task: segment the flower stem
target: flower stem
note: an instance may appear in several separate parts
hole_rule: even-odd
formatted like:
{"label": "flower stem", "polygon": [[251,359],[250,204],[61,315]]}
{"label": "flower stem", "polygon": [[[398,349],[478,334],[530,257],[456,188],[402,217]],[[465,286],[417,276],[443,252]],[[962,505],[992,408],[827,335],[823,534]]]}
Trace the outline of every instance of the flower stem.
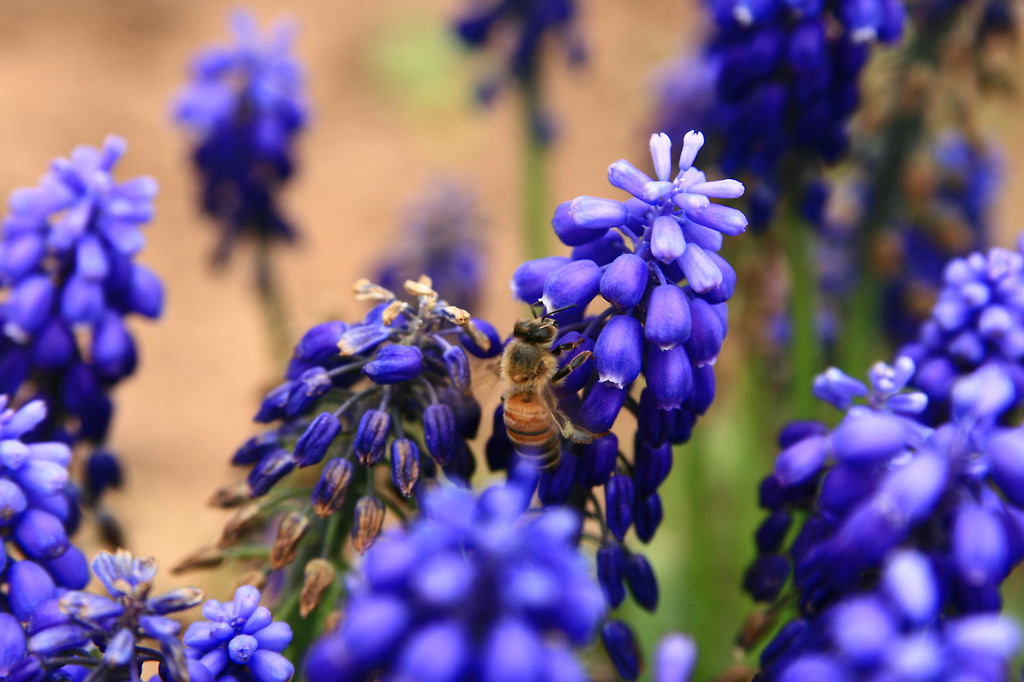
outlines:
{"label": "flower stem", "polygon": [[549,247],[549,208],[547,204],[547,187],[548,181],[546,144],[538,133],[537,124],[540,114],[539,80],[535,72],[531,77],[524,78],[522,88],[522,176],[521,180],[524,253],[527,259],[535,259],[551,255]]}
{"label": "flower stem", "polygon": [[783,243],[789,274],[789,296],[791,325],[790,348],[790,365],[791,379],[789,404],[792,418],[810,418],[814,403],[811,387],[815,374],[822,369],[822,351],[816,327],[816,315],[818,307],[818,286],[816,270],[812,256],[813,238],[810,227],[801,219],[797,202],[792,192],[784,206],[783,223]]}
{"label": "flower stem", "polygon": [[274,367],[283,367],[290,357],[291,343],[285,304],[273,265],[271,241],[267,238],[261,238],[256,244],[256,280],[261,310],[265,321],[267,337],[271,354],[271,361]]}

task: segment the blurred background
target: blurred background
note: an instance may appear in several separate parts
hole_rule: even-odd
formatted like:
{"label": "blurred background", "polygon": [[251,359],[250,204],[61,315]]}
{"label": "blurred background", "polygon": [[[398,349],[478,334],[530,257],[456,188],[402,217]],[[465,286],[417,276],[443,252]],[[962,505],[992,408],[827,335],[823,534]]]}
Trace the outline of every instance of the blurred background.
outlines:
{"label": "blurred background", "polygon": [[[167,294],[166,314],[159,322],[133,321],[140,352],[139,371],[117,390],[112,446],[124,457],[127,487],[109,497],[124,523],[132,551],[155,556],[165,568],[216,536],[225,516],[204,504],[214,489],[243,476],[226,465],[235,448],[257,430],[251,419],[265,390],[277,383],[284,366],[274,365],[253,289],[252,254],[243,246],[220,272],[209,267],[217,229],[199,214],[188,140],[171,119],[172,100],[187,81],[189,60],[199,47],[231,41],[226,18],[240,3],[217,0],[1,0],[0,13],[0,195],[36,182],[52,157],[67,155],[76,144],[99,145],[109,132],[126,137],[130,148],[117,170],[119,180],[146,173],[160,182],[156,217],[140,260],[164,278]],[[526,311],[509,295],[508,280],[523,256],[519,234],[520,129],[515,92],[505,89],[488,110],[477,106],[473,89],[490,66],[487,57],[468,53],[451,34],[450,21],[461,5],[455,0],[284,1],[260,0],[246,3],[264,27],[282,15],[295,20],[299,30],[294,49],[306,68],[312,122],[298,142],[298,175],[284,193],[285,208],[302,235],[298,245],[280,250],[281,285],[288,305],[292,340],[318,321],[361,317],[367,306],[352,300],[351,285],[395,249],[407,207],[439,178],[455,179],[476,193],[482,223],[479,236],[488,252],[483,303],[474,313],[504,330]],[[581,1],[581,27],[590,60],[579,69],[553,58],[545,67],[545,88],[558,133],[551,150],[551,206],[581,194],[612,196],[605,170],[614,159],[627,158],[646,169],[658,70],[683,50],[696,50],[706,26],[696,3],[673,0]],[[1001,244],[1010,244],[1024,224],[1024,133],[1016,100],[996,98],[981,113],[981,124],[1005,149],[1005,181],[993,216]],[[664,577],[680,562],[686,524],[662,530],[651,551]],[[727,483],[733,473],[727,441],[716,441],[711,428],[703,465]],[[747,554],[707,588],[742,602],[737,585]],[[225,597],[232,578],[220,575],[223,595],[202,576],[172,577],[164,573],[163,583],[205,582],[212,596]],[[486,416],[501,394],[496,380],[478,387]],[[686,620],[670,606],[656,616],[666,626],[681,627]],[[767,471],[775,452],[764,451],[762,471],[744,473],[747,478]],[[711,419],[730,410],[728,397],[713,406]],[[686,475],[680,464],[672,477]]]}

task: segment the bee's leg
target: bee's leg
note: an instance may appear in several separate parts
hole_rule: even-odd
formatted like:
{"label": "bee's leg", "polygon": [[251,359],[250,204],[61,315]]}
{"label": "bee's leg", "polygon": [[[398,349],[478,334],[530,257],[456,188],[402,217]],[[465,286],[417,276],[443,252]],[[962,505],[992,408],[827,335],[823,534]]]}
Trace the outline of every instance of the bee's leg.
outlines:
{"label": "bee's leg", "polygon": [[577,347],[583,342],[584,338],[581,336],[580,338],[573,342],[564,343],[554,347],[550,350],[551,354],[557,357],[562,353],[572,350]]}
{"label": "bee's leg", "polygon": [[590,351],[583,351],[575,357],[564,366],[555,372],[550,382],[555,383],[563,379],[587,360],[593,358],[594,354]]}
{"label": "bee's leg", "polygon": [[607,435],[608,431],[596,434],[578,425],[572,423],[570,419],[565,413],[558,409],[554,396],[548,391],[544,391],[545,400],[563,437],[572,441],[584,444],[592,442],[596,438]]}

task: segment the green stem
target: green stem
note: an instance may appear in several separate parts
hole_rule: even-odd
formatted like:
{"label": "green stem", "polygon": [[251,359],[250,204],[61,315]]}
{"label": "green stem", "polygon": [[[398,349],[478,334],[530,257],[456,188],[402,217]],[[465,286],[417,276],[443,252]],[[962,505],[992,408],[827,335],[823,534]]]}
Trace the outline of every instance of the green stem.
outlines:
{"label": "green stem", "polygon": [[813,238],[810,228],[800,217],[798,205],[791,195],[784,208],[783,243],[790,278],[791,358],[790,410],[793,417],[809,418],[813,409],[814,400],[811,388],[815,374],[822,369],[822,352],[816,326],[816,318],[818,306],[818,290],[817,273],[812,256]]}
{"label": "green stem", "polygon": [[535,259],[552,255],[549,247],[550,235],[550,209],[547,203],[547,157],[545,144],[535,128],[540,115],[540,90],[538,78],[535,76],[524,79],[522,89],[523,106],[522,111],[522,184],[524,253],[527,259]]}
{"label": "green stem", "polygon": [[272,245],[269,239],[263,238],[256,244],[256,279],[260,305],[266,327],[266,331],[271,353],[271,361],[275,367],[283,367],[290,357],[291,351],[291,341],[285,304],[272,261]]}

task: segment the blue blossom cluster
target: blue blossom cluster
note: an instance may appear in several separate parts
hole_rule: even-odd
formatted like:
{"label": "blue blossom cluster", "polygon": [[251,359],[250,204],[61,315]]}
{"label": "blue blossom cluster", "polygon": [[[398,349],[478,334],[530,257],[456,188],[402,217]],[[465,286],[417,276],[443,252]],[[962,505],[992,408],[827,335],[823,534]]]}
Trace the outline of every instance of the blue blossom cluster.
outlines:
{"label": "blue blossom cluster", "polygon": [[12,613],[18,621],[27,621],[40,601],[55,595],[58,588],[83,589],[89,578],[85,556],[68,540],[78,523],[78,506],[68,487],[68,468],[72,455],[67,445],[59,442],[24,442],[23,437],[38,427],[46,417],[46,405],[40,400],[33,401],[16,410],[9,408],[7,396],[0,396],[0,525],[3,529],[4,549],[0,556],[0,570],[4,571],[3,582],[7,588],[3,611]]}
{"label": "blue blossom cluster", "polygon": [[218,223],[223,231],[214,256],[215,263],[225,261],[238,238],[247,237],[264,244],[276,239],[293,240],[296,232],[278,205],[280,188],[293,175],[293,138],[307,123],[308,109],[303,90],[302,67],[292,54],[293,26],[279,22],[264,38],[253,16],[241,10],[231,17],[236,45],[209,47],[198,55],[192,65],[192,81],[178,97],[174,117],[195,139],[193,160],[202,184],[202,210]]}
{"label": "blue blossom cluster", "polygon": [[479,237],[482,220],[478,211],[476,199],[470,191],[453,181],[448,181],[433,188],[430,194],[419,199],[409,208],[400,236],[395,240],[396,246],[390,250],[387,258],[378,268],[378,273],[374,280],[386,289],[399,290],[405,280],[413,280],[424,274],[430,277],[436,290],[444,292],[447,301],[464,309],[476,309],[483,287],[484,252]]}
{"label": "blue blossom cluster", "polygon": [[212,599],[204,604],[202,610],[207,620],[191,624],[186,631],[183,640],[192,680],[198,682],[196,671],[200,666],[212,679],[228,682],[287,682],[294,675],[294,667],[281,653],[292,641],[292,631],[287,623],[274,621],[271,612],[265,607],[259,606],[261,595],[258,589],[249,584],[237,588],[233,601],[223,603]]}
{"label": "blue blossom cluster", "polygon": [[[837,604],[876,587],[881,569],[904,551],[917,552],[941,585],[941,600],[922,609],[917,625],[934,623],[929,614],[950,613],[969,614],[996,611],[1001,607],[1000,584],[1024,555],[1024,429],[999,426],[999,421],[1017,399],[1013,381],[997,367],[989,365],[958,381],[952,390],[952,419],[934,428],[916,420],[929,401],[923,392],[903,392],[915,375],[915,363],[904,355],[891,366],[878,362],[870,372],[870,387],[833,368],[816,378],[815,395],[847,413],[834,430],[813,422],[795,422],[782,431],[774,473],[761,484],[761,504],[771,513],[756,533],[758,557],[746,574],[745,587],[757,601],[776,601],[792,573],[792,588],[803,619],[819,621]],[[786,649],[792,632],[784,628],[765,652],[768,661],[778,649]],[[895,624],[902,622],[898,611],[874,615]],[[893,640],[891,656],[912,655]],[[828,646],[824,635],[811,639],[806,647]],[[794,515],[805,517],[801,527],[791,532]],[[866,646],[862,640],[839,643],[839,647]],[[828,621],[812,627],[820,634]],[[858,630],[850,630],[850,638],[861,637]],[[854,677],[850,679],[885,679],[889,677]],[[919,679],[950,679],[941,675]],[[862,397],[868,404],[853,404]]]}
{"label": "blue blossom cluster", "polygon": [[48,419],[32,435],[36,439],[91,443],[97,450],[88,467],[87,494],[96,499],[105,487],[118,484],[120,476],[115,459],[103,448],[112,415],[110,388],[134,371],[137,359],[135,344],[125,322],[132,313],[157,318],[163,305],[163,285],[153,272],[134,260],[146,241],[140,229],[152,218],[156,183],[151,177],[138,177],[118,184],[111,173],[125,150],[125,141],[110,135],[101,148],[78,146],[68,159],[58,157],[36,187],[17,189],[9,198],[9,212],[0,225],[0,285],[10,292],[0,309],[0,392],[15,395],[21,388],[46,400],[50,407]]}
{"label": "blue blossom cluster", "polygon": [[[209,674],[186,661],[178,635],[180,624],[167,615],[191,608],[202,601],[203,591],[193,587],[181,588],[156,596],[149,596],[158,565],[151,557],[135,558],[124,549],[115,554],[100,552],[92,563],[93,572],[110,596],[75,590],[57,590],[39,576],[25,584],[18,594],[21,599],[31,601],[31,613],[26,616],[0,614],[0,669],[4,679],[36,682],[61,679],[138,680],[143,662],[159,660],[161,676],[169,682],[205,682],[213,679]],[[143,644],[146,639],[155,640],[159,649]],[[89,578],[88,568],[84,568],[83,587]]]}
{"label": "blue blossom cluster", "polygon": [[943,276],[944,283],[929,319],[922,325],[918,338],[901,349],[902,353],[912,358],[919,368],[912,382],[929,396],[930,407],[923,419],[932,425],[948,418],[952,391],[957,379],[983,366],[995,366],[1012,379],[1019,401],[1024,398],[1024,369],[1021,364],[1024,353],[1024,242],[1015,251],[995,247],[986,253],[975,252],[965,257],[953,259],[946,267]]}
{"label": "blue blossom cluster", "polygon": [[304,669],[310,682],[376,679],[428,680],[438,682],[518,680],[540,682],[572,682],[587,679],[572,651],[590,642],[605,611],[604,600],[577,546],[582,522],[574,511],[564,508],[525,513],[530,494],[515,484],[490,487],[476,498],[468,491],[450,486],[423,489],[420,495],[421,514],[403,528],[388,532],[366,553],[361,570],[351,582],[342,623],[313,646]]}
{"label": "blue blossom cluster", "polygon": [[[487,45],[508,46],[507,53],[498,58],[505,61],[478,86],[478,96],[485,104],[492,101],[505,81],[511,80],[524,89],[531,90],[537,87],[542,56],[542,45],[547,37],[556,37],[562,42],[569,64],[581,64],[587,55],[576,24],[578,7],[576,0],[468,0],[468,7],[455,21],[455,30],[460,39],[471,49],[484,49]],[[530,114],[535,118],[531,122],[534,134],[539,140],[546,141],[552,134],[551,125],[544,113],[532,101]]]}
{"label": "blue blossom cluster", "polygon": [[728,175],[750,175],[759,181],[749,198],[752,224],[763,225],[771,216],[783,182],[802,181],[785,168],[791,159],[802,158],[804,163],[834,162],[844,154],[848,145],[848,122],[860,99],[858,78],[874,42],[892,43],[901,39],[905,11],[901,0],[832,0],[828,2],[781,0],[715,0],[709,4],[718,30],[708,44],[706,61],[716,73],[716,93],[706,115],[706,130],[720,149],[719,164]]}
{"label": "blue blossom cluster", "polygon": [[[276,484],[293,471],[318,466],[319,478],[312,490],[301,484],[288,492],[304,511],[286,517],[279,525],[277,546],[281,559],[272,559],[274,569],[290,562],[295,556],[293,549],[311,525],[305,516],[311,511],[321,519],[343,511],[353,519],[352,538],[357,551],[364,552],[380,531],[385,515],[384,501],[374,491],[374,475],[356,475],[357,466],[369,470],[382,461],[388,462],[394,487],[402,499],[411,497],[421,479],[435,477],[440,469],[456,480],[469,481],[476,463],[465,441],[474,437],[480,421],[480,407],[472,396],[468,352],[489,357],[500,350],[496,332],[485,322],[471,319],[468,311],[446,304],[431,287],[428,277],[404,285],[416,302],[401,301],[392,292],[362,279],[355,286],[357,298],[380,302],[361,322],[350,325],[339,321],[320,324],[308,331],[296,346],[283,383],[268,392],[254,420],[262,423],[281,422],[277,427],[247,440],[234,455],[233,464],[252,467],[247,478],[247,495],[228,500],[228,504],[241,504],[247,498],[261,498],[271,508],[281,500],[267,497]],[[238,541],[237,528],[253,526],[262,504],[259,500],[241,507],[225,529],[222,546]]]}
{"label": "blue blossom cluster", "polygon": [[[650,144],[655,171],[654,179],[625,160],[612,163],[607,174],[612,185],[633,195],[625,201],[582,196],[558,206],[552,223],[562,242],[574,248],[570,257],[550,257],[524,263],[514,273],[512,285],[514,296],[532,305],[539,302],[560,327],[554,344],[575,344],[575,349],[558,357],[563,366],[587,350],[594,354],[554,386],[561,408],[580,426],[598,435],[610,430],[624,404],[638,419],[632,462],[621,456],[616,435],[603,435],[587,445],[567,444],[556,468],[540,476],[539,495],[543,504],[564,504],[574,491],[604,486],[605,504],[602,510],[591,495],[587,503],[603,523],[602,546],[598,554],[598,573],[609,605],[616,608],[625,598],[627,585],[638,604],[652,611],[658,603],[658,586],[648,561],[622,544],[631,526],[643,543],[651,540],[664,515],[658,489],[671,471],[673,444],[688,440],[696,418],[705,412],[715,396],[714,365],[726,332],[727,305],[736,283],[735,271],[718,253],[725,235],[742,234],[748,222],[742,212],[710,200],[741,197],[744,185],[732,179],[711,181],[692,164],[703,143],[703,135],[692,131],[685,136],[678,173],[672,178],[671,140],[664,134],[653,135]],[[514,456],[499,409],[487,454],[491,468],[514,468]],[[614,624],[603,636],[609,650],[629,648]],[[613,657],[624,677],[635,678],[636,672],[628,657]],[[608,307],[594,315],[586,310],[599,294]],[[647,383],[636,398],[630,394],[641,374]]]}
{"label": "blue blossom cluster", "polygon": [[885,562],[877,588],[849,598],[831,607],[814,620],[798,619],[788,624],[762,655],[763,670],[754,681],[805,682],[828,680],[855,682],[935,682],[958,679],[998,682],[1009,679],[1009,663],[1020,647],[1021,634],[1017,626],[1005,616],[989,613],[953,617],[942,614],[942,591],[939,573],[928,555],[908,549],[892,553]]}

